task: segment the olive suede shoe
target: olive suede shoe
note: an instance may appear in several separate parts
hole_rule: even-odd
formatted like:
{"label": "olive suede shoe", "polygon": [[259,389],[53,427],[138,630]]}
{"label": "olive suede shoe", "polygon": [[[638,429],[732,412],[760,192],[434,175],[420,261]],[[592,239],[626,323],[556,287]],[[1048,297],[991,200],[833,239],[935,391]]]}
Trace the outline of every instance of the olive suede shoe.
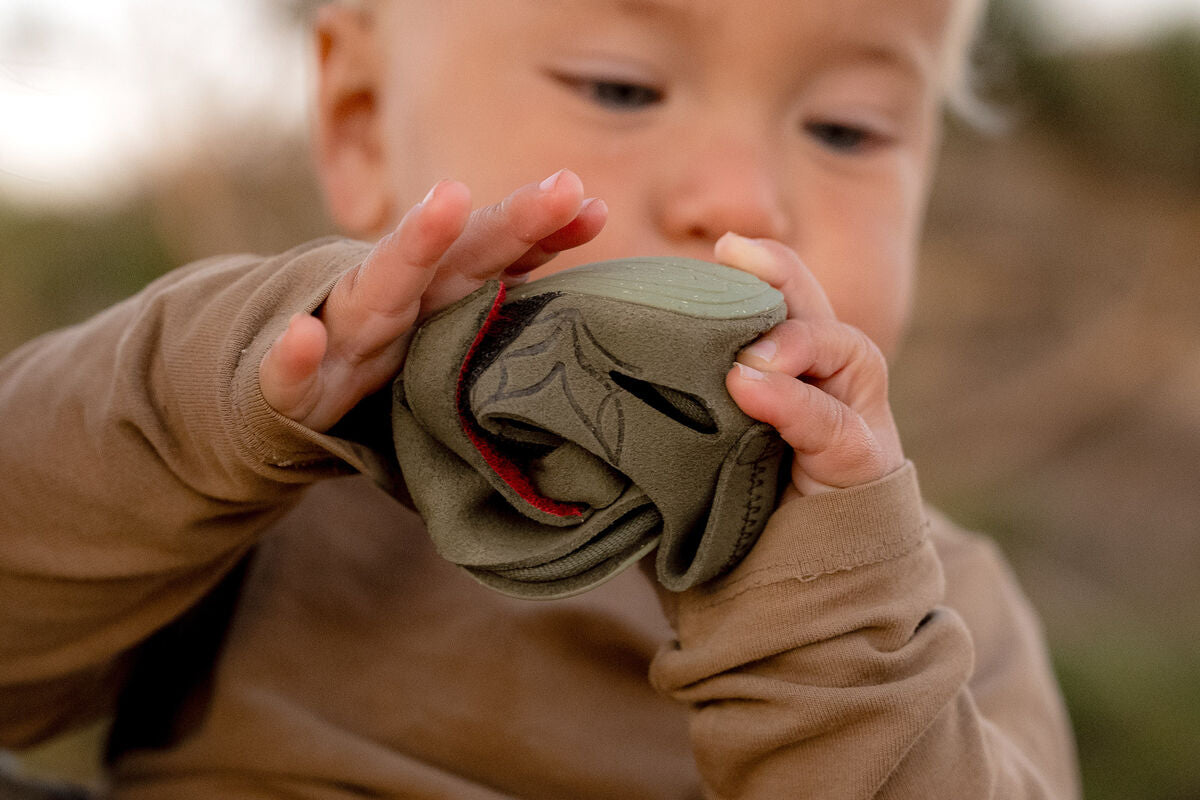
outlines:
{"label": "olive suede shoe", "polygon": [[393,389],[393,429],[397,455],[408,489],[440,554],[486,585],[510,595],[529,598],[565,597],[594,587],[657,548],[656,572],[663,586],[678,592],[717,576],[739,561],[755,542],[775,504],[784,447],[773,429],[742,414],[723,385],[737,352],[787,316],[781,293],[751,275],[725,266],[695,260],[656,258],[609,261],[570,269],[507,291],[494,281],[428,320],[414,336],[403,372]]}

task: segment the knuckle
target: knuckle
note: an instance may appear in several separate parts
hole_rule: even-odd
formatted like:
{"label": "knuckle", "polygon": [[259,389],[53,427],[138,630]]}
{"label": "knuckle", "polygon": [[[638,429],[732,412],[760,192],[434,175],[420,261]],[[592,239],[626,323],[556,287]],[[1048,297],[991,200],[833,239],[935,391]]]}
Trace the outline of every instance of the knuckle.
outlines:
{"label": "knuckle", "polygon": [[339,302],[343,295],[355,295],[360,289],[360,285],[372,259],[368,256],[368,259],[348,270],[336,284],[327,299],[326,304]]}
{"label": "knuckle", "polygon": [[857,327],[847,326],[853,332],[856,354],[859,360],[866,365],[886,370],[886,360],[880,348],[867,334]]}
{"label": "knuckle", "polygon": [[850,418],[850,411],[848,407],[836,401],[826,393],[822,395],[827,398],[829,425],[825,437],[826,449],[839,445],[847,445],[854,436],[854,427]]}
{"label": "knuckle", "polygon": [[780,323],[770,330],[767,334],[780,340],[790,346],[795,346],[811,337],[811,321],[799,318],[789,318]]}
{"label": "knuckle", "polygon": [[837,402],[824,392],[795,378],[788,378],[787,394],[778,403],[779,409],[774,418],[779,423],[775,425],[782,437],[797,449],[810,454],[826,449],[831,441],[837,438],[844,423],[837,418]]}
{"label": "knuckle", "polygon": [[485,234],[504,229],[512,214],[512,198],[506,197],[497,203],[479,208],[472,212],[470,216],[470,227],[476,233]]}
{"label": "knuckle", "polygon": [[866,333],[854,326],[844,325],[849,335],[848,351],[845,362],[860,378],[866,378],[873,385],[888,386],[888,366],[886,358],[881,349]]}
{"label": "knuckle", "polygon": [[532,216],[519,195],[511,195],[492,205],[476,211],[479,232],[482,237],[494,237],[500,240],[507,239],[510,244],[519,244],[526,247],[534,244],[542,238],[542,233],[530,218]]}

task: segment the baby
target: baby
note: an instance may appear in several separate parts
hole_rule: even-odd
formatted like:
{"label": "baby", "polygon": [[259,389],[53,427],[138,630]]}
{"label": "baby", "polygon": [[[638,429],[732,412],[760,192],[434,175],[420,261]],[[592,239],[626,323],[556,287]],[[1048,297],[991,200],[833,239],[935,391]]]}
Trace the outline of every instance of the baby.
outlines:
{"label": "baby", "polygon": [[[945,103],[963,86],[967,47],[980,10],[973,0],[370,0],[319,9],[316,162],[334,220],[369,243],[321,240],[271,259],[222,257],[177,270],[94,320],[27,345],[1,366],[6,516],[0,536],[0,743],[18,747],[100,714],[117,713],[109,750],[115,798],[414,797],[495,798],[1073,797],[1078,792],[1070,735],[1035,618],[993,547],[924,508],[888,406],[886,358],[898,345],[908,311],[918,236]],[[783,293],[789,318],[740,353],[725,383],[746,414],[775,428],[791,449],[787,484],[759,542],[731,573],[683,593],[659,591],[636,569],[583,596],[541,604],[514,600],[483,589],[434,554],[418,518],[377,485],[406,497],[395,468],[386,401],[416,325],[494,279],[513,285],[574,265],[616,257],[665,255],[717,261],[756,275]]]}

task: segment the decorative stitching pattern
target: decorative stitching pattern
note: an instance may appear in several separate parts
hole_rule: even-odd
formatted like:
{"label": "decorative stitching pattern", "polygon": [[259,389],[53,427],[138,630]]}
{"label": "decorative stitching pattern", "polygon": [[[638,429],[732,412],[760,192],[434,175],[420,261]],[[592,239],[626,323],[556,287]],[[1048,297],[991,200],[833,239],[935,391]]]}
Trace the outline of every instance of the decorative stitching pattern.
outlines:
{"label": "decorative stitching pattern", "polygon": [[[517,398],[533,397],[554,384],[559,387],[574,413],[613,465],[619,465],[625,444],[625,424],[621,398],[624,391],[611,379],[609,365],[597,366],[595,357],[587,353],[586,342],[611,364],[632,371],[637,369],[615,356],[596,339],[578,308],[567,308],[550,312],[531,323],[526,330],[550,326],[541,339],[533,344],[503,353],[495,363],[499,373],[499,386],[481,405]],[[568,379],[566,365],[561,359],[552,363],[543,377],[531,385],[509,389],[509,365],[516,361],[537,357],[551,350],[560,339],[569,335],[576,362],[605,392],[594,413],[589,413],[575,394]],[[615,430],[606,432],[602,421],[611,404],[615,417]]]}
{"label": "decorative stitching pattern", "polygon": [[[700,602],[699,608],[712,608],[728,602],[749,591],[791,581],[810,582],[824,576],[848,571],[894,559],[908,554],[927,541],[930,528],[928,521],[923,521],[918,531],[886,539],[872,545],[837,554],[850,558],[846,563],[827,566],[829,559],[784,560],[751,571],[737,579],[716,597]],[[772,579],[754,580],[758,577],[780,572],[783,568],[797,568],[798,574],[784,574]]]}

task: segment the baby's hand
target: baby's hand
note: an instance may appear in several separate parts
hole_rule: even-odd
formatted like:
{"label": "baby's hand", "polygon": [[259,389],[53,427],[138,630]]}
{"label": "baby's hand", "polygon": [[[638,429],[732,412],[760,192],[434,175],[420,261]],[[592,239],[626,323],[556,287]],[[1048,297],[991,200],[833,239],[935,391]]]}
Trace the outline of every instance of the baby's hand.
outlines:
{"label": "baby's hand", "polygon": [[771,240],[752,240],[728,233],[715,244],[716,259],[759,277],[782,292],[788,307],[788,318],[740,353],[725,382],[730,394],[748,416],[774,426],[794,451],[788,494],[809,494],[864,484],[886,476],[904,464],[904,455],[888,402],[886,361],[876,345],[861,331],[837,320],[821,286],[792,250]]}
{"label": "baby's hand", "polygon": [[364,262],[344,273],[316,315],[297,314],[266,354],[260,366],[260,385],[264,398],[278,412],[317,431],[328,430],[362,399],[386,385],[401,368],[414,328],[428,316],[469,294],[490,279],[499,278],[510,284],[525,280],[525,274],[553,258],[556,253],[589,242],[602,228],[608,212],[602,201],[585,199],[579,178],[565,169],[539,184],[524,185],[500,203],[471,212],[470,192],[461,182],[443,181],[403,217],[396,229],[379,241]]}

